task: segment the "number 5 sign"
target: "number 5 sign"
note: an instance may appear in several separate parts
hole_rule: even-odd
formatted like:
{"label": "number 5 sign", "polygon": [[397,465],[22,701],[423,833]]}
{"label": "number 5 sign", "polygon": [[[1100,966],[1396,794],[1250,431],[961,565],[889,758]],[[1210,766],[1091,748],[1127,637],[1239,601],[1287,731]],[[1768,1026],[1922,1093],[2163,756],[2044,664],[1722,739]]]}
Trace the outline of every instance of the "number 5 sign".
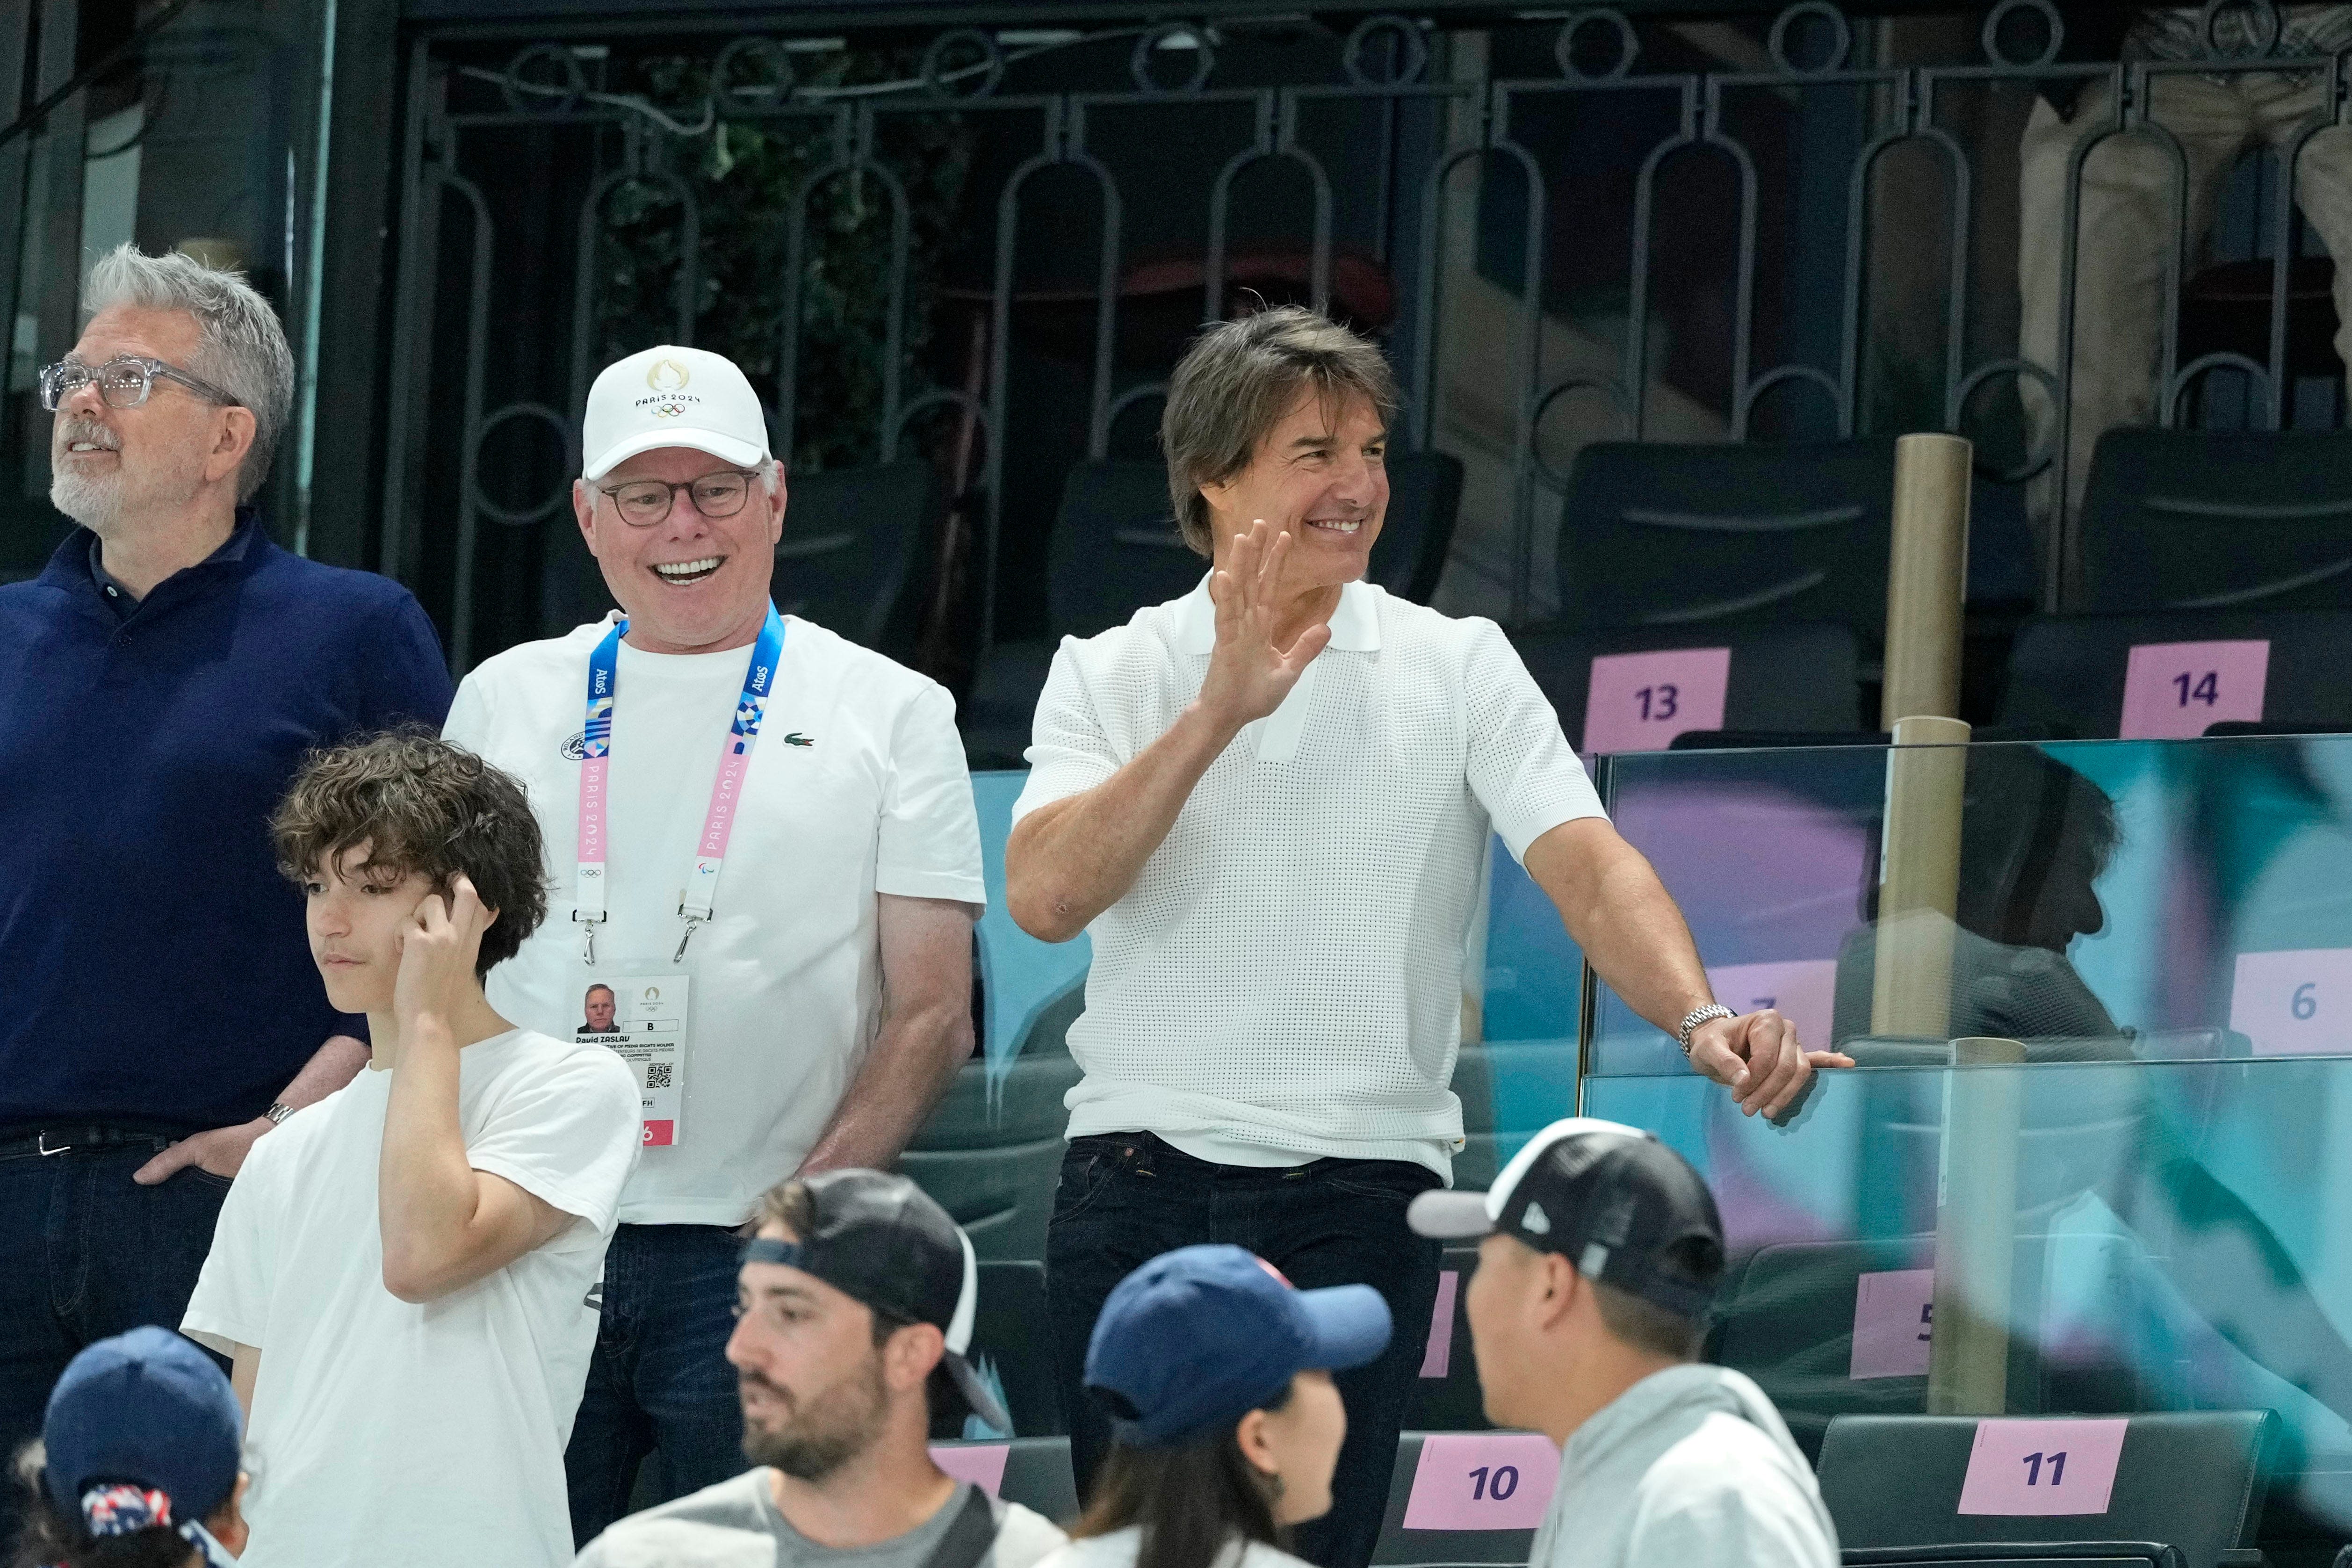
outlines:
{"label": "number 5 sign", "polygon": [[1402,1527],[1410,1531],[1479,1531],[1535,1529],[1541,1525],[1556,1483],[1559,1454],[1548,1438],[1533,1433],[1429,1434],[1424,1437]]}
{"label": "number 5 sign", "polygon": [[2141,645],[2129,649],[2119,735],[2125,739],[2186,738],[2200,737],[2210,723],[2226,721],[2258,721],[2263,718],[2270,645],[2266,639]]}

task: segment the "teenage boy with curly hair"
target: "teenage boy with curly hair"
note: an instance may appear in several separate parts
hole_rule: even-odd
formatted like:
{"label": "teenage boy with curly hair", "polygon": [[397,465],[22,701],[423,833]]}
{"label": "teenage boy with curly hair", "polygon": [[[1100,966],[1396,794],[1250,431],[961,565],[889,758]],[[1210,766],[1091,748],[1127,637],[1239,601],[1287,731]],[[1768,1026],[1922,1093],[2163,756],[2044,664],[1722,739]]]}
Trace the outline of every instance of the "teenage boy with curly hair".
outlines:
{"label": "teenage boy with curly hair", "polygon": [[572,1555],[562,1458],[595,1337],[597,1286],[621,1189],[637,1156],[640,1100],[631,1071],[608,1049],[516,1029],[485,1001],[481,977],[515,950],[545,914],[540,830],[520,785],[468,752],[423,733],[393,732],[313,756],[271,823],[280,866],[303,889],[310,949],[336,1007],[370,1016],[373,1069],[289,1121],[249,1156],[227,1199],[183,1331],[233,1358],[235,1386],[248,1408],[250,1568],[492,1563],[506,1568],[556,1568]]}

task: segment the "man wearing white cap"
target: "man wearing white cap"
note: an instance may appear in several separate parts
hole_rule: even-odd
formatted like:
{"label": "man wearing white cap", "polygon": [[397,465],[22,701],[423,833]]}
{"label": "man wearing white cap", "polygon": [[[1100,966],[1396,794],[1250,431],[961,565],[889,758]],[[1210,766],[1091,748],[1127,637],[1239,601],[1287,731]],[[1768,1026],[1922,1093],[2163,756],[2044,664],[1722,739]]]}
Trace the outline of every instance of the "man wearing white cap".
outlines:
{"label": "man wearing white cap", "polygon": [[740,1469],[740,1413],[724,1351],[733,1321],[740,1226],[766,1188],[798,1173],[890,1165],[970,1051],[971,926],[984,898],[975,812],[949,693],[927,679],[772,606],[769,586],[788,496],[758,398],[736,364],[707,351],[661,345],[608,365],[588,395],[574,512],[619,613],[488,659],[462,682],[446,733],[526,781],[548,845],[551,918],[488,983],[492,1005],[524,1026],[576,1034],[585,989],[611,987],[614,1016],[592,1036],[630,1061],[643,1093],[644,1147],[608,1256],[598,1344],[566,1459],[575,1537],[584,1543],[626,1510],[640,1461],[657,1454],[662,1498],[691,1493]]}

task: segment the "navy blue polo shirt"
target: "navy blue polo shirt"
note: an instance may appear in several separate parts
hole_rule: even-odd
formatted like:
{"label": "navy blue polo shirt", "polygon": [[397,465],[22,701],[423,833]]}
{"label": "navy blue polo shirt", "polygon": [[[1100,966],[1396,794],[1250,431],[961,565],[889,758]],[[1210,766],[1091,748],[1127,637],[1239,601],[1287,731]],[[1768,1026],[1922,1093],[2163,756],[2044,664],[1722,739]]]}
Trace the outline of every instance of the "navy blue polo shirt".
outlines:
{"label": "navy blue polo shirt", "polygon": [[0,1131],[98,1120],[178,1132],[243,1122],[261,1114],[331,1035],[360,1032],[363,1021],[332,1010],[309,953],[300,894],[277,872],[267,824],[307,750],[408,720],[439,728],[453,692],[435,629],[408,590],[385,578],[306,561],[275,545],[245,510],[234,535],[215,555],[163,581],[134,605],[104,592],[87,531],[75,530],[36,580],[0,586]]}

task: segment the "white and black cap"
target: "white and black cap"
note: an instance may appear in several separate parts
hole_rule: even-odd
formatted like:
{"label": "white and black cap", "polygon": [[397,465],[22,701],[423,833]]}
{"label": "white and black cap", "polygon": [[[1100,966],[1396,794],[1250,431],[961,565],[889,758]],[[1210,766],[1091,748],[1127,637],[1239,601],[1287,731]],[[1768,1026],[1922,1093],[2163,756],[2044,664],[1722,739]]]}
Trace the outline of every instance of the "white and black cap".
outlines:
{"label": "white and black cap", "polygon": [[1646,1131],[1608,1121],[1579,1117],[1554,1121],[1517,1153],[1487,1192],[1433,1191],[1415,1197],[1407,1213],[1410,1227],[1422,1236],[1447,1241],[1508,1234],[1534,1249],[1561,1254],[1582,1274],[1692,1320],[1705,1318],[1725,1268],[1720,1215],[1705,1182],[1686,1160]]}
{"label": "white and black cap", "polygon": [[792,1242],[761,1237],[744,1245],[743,1262],[780,1264],[807,1273],[883,1314],[908,1322],[929,1322],[942,1330],[946,1349],[943,1364],[974,1414],[1001,1433],[1013,1429],[1002,1404],[967,1360],[978,1306],[978,1268],[971,1240],[940,1205],[903,1174],[847,1167],[802,1178],[814,1211],[809,1233]]}

